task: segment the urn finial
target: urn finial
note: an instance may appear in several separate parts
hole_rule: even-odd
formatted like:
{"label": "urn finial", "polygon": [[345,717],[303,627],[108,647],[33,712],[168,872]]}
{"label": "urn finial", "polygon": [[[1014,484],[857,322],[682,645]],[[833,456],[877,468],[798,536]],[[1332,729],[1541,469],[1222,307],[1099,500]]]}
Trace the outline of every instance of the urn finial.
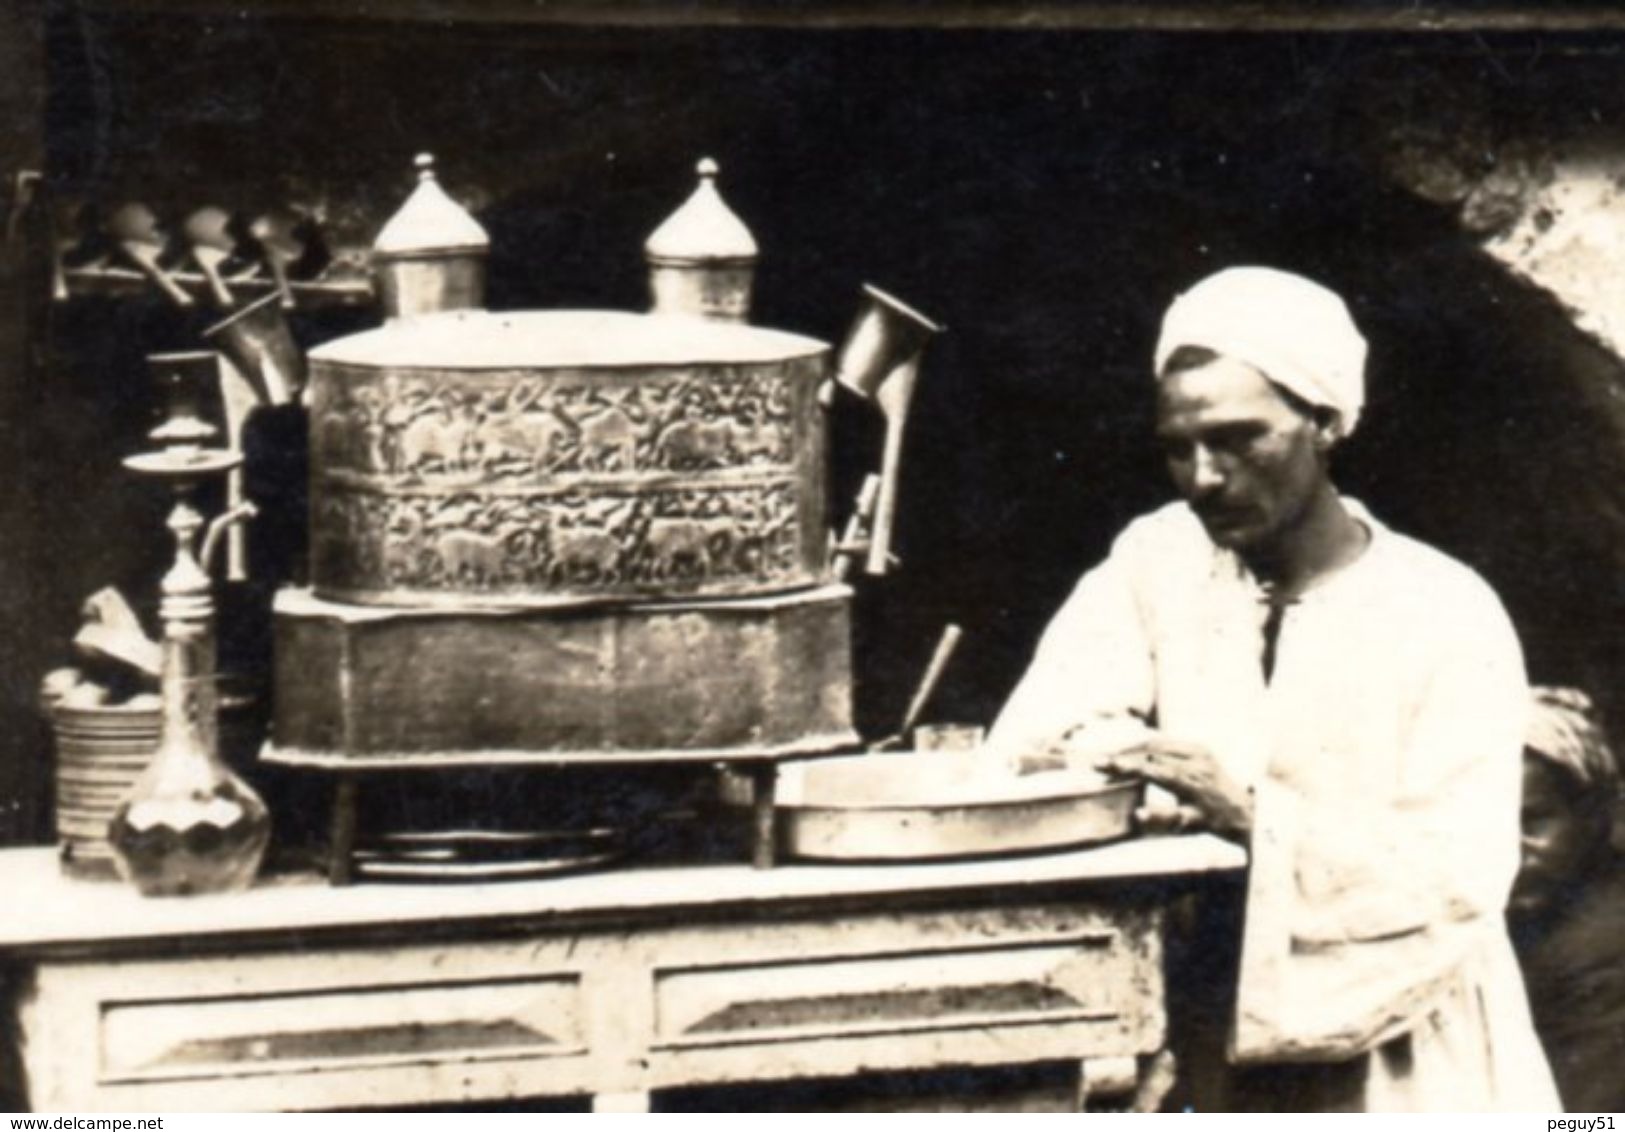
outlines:
{"label": "urn finial", "polygon": [[483,227],[439,185],[433,154],[419,153],[414,160],[418,182],[410,196],[380,231],[373,248],[379,292],[386,319],[391,319],[446,310],[483,307],[489,238]]}
{"label": "urn finial", "polygon": [[718,163],[708,156],[697,162],[698,183],[688,199],[651,234],[645,245],[655,313],[693,315],[723,321],[744,322],[748,320],[751,287],[758,254],[757,244],[749,229],[721,197],[716,184],[719,173]]}

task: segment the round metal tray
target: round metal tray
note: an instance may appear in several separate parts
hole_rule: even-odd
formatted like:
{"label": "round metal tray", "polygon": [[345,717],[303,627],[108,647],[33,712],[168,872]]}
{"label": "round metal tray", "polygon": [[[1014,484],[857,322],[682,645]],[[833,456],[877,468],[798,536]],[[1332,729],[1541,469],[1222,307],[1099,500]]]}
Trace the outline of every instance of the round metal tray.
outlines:
{"label": "round metal tray", "polygon": [[499,831],[491,830],[453,830],[388,833],[374,836],[356,848],[355,871],[361,879],[437,882],[472,882],[533,879],[601,867],[621,859],[628,851],[623,830],[603,827],[570,830]]}
{"label": "round metal tray", "polygon": [[1016,776],[973,751],[859,756],[817,760],[786,768],[781,779],[779,817],[783,851],[789,856],[823,860],[900,861],[984,856],[1055,850],[1121,838],[1133,832],[1133,813],[1141,801],[1143,783],[1106,781],[1093,773],[1068,770]]}

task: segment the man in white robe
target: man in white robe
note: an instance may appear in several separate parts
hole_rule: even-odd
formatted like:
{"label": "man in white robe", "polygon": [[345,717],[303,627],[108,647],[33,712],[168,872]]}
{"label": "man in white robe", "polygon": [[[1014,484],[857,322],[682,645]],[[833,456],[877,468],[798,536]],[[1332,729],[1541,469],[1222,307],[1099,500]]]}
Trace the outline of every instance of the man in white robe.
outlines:
{"label": "man in white robe", "polygon": [[1340,298],[1308,279],[1264,268],[1233,268],[1203,281],[1172,305],[1157,349],[1158,435],[1182,500],[1132,523],[1059,611],[989,738],[990,748],[1013,759],[1086,758],[1108,773],[1141,776],[1178,799],[1178,813],[1251,850],[1230,1056],[1253,1086],[1248,1104],[1270,1103],[1271,1067],[1281,1067],[1274,1103],[1326,1110],[1555,1110],[1558,1106],[1505,930],[1502,911],[1519,862],[1520,757],[1527,695],[1519,644],[1496,595],[1467,567],[1386,527],[1330,483],[1327,457],[1361,411],[1365,345]]}

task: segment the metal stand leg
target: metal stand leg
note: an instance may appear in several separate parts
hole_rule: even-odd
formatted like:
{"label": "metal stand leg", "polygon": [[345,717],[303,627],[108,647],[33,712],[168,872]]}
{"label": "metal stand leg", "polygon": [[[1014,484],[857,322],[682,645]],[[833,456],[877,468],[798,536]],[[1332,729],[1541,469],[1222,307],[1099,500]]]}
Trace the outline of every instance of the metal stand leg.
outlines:
{"label": "metal stand leg", "polygon": [[776,854],[775,837],[775,801],[778,767],[769,759],[751,765],[753,831],[752,840],[753,868],[765,870],[774,867]]}
{"label": "metal stand leg", "polygon": [[353,856],[357,832],[358,804],[358,780],[354,775],[339,775],[335,783],[330,820],[328,855],[328,879],[331,886],[349,886],[353,881]]}

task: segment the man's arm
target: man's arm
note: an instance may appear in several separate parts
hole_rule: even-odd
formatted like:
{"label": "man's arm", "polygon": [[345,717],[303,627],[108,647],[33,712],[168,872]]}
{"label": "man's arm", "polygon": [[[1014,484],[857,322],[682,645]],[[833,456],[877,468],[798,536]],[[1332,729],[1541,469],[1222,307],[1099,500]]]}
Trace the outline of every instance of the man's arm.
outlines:
{"label": "man's arm", "polygon": [[1391,798],[1339,798],[1333,806],[1306,807],[1273,782],[1259,786],[1260,822],[1285,806],[1299,809],[1295,881],[1304,908],[1294,924],[1294,940],[1301,946],[1336,940],[1378,937],[1446,921],[1501,915],[1519,860],[1522,739],[1529,699],[1520,650],[1510,625],[1497,605],[1474,621],[1434,671],[1414,717]]}
{"label": "man's arm", "polygon": [[1029,667],[991,729],[987,743],[988,752],[1013,759],[1053,748],[1069,736],[1080,741],[1088,731],[1122,732],[1128,746],[1152,712],[1156,689],[1151,646],[1134,591],[1130,534],[1122,536],[1106,560],[1085,575],[1047,627]]}
{"label": "man's arm", "polygon": [[1246,934],[1237,1039],[1243,1059],[1320,1059],[1355,1055],[1411,1027],[1418,1016],[1460,973],[1460,963],[1481,932],[1459,930],[1474,922],[1496,932],[1518,860],[1521,739],[1527,694],[1518,642],[1497,602],[1484,590],[1482,599],[1445,610],[1451,637],[1418,695],[1392,788],[1361,796],[1306,799],[1287,782],[1270,776],[1256,785]]}

